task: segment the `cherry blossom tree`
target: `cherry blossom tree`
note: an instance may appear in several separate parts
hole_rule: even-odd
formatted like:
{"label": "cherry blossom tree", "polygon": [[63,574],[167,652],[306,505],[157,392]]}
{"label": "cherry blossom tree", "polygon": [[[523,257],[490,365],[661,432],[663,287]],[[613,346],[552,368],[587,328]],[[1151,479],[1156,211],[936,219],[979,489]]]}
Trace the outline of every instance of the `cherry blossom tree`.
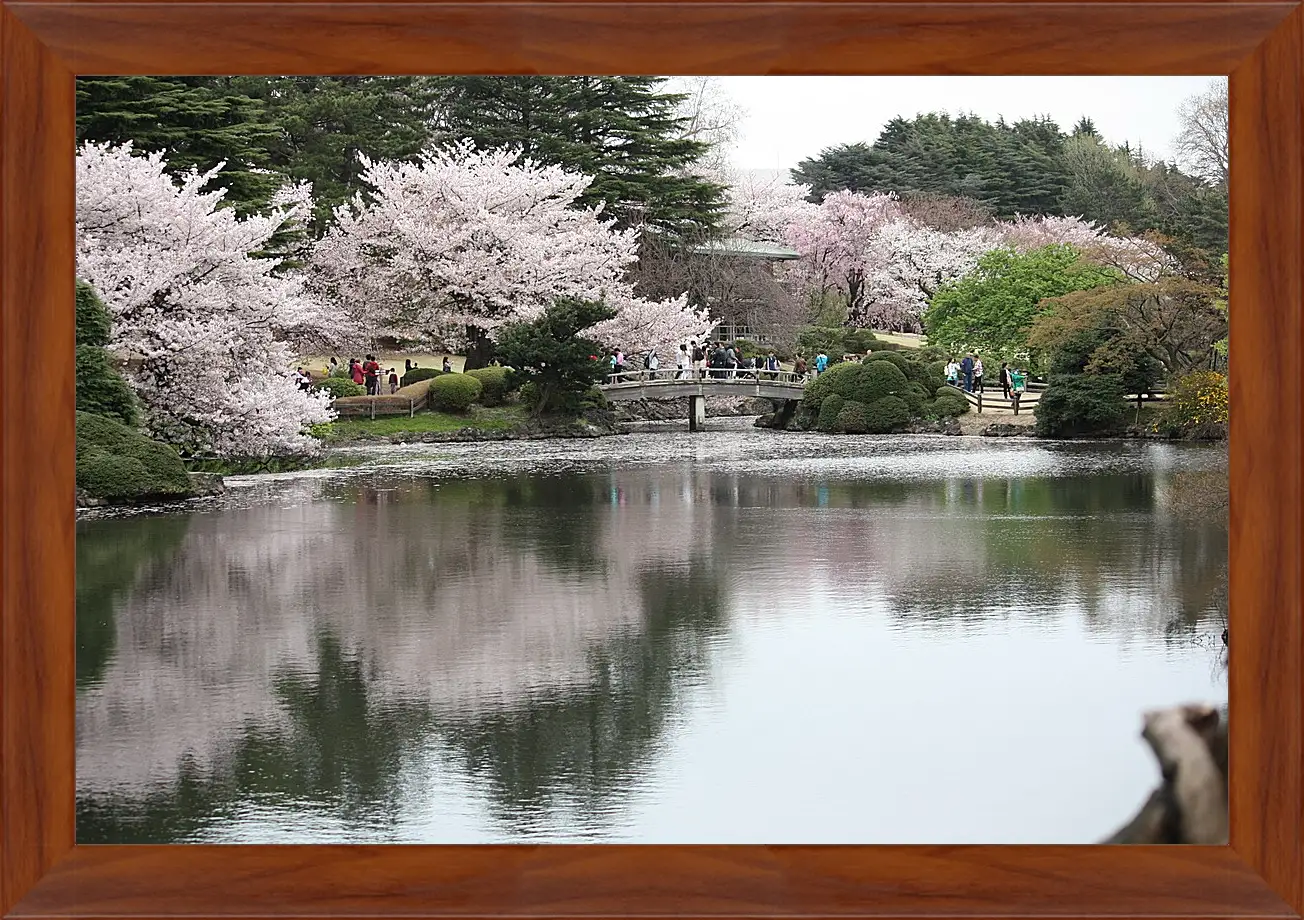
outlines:
{"label": "cherry blossom tree", "polygon": [[222,204],[224,189],[205,190],[222,166],[203,173],[192,171],[176,182],[166,173],[163,153],[135,156],[130,145],[84,144],[78,151],[76,165],[76,246],[78,275],[94,287],[114,315],[111,348],[128,359],[128,377],[145,407],[145,423],[152,433],[190,455],[257,457],[311,451],[316,443],[305,430],[332,417],[326,396],[302,392],[293,380],[291,338],[323,335],[329,324],[320,304],[304,295],[301,279],[278,270],[280,260],[250,255],[263,252],[274,234],[311,213],[303,187],[287,189],[269,213],[241,218]]}
{"label": "cherry blossom tree", "polygon": [[992,227],[975,227],[949,232],[933,229],[908,218],[887,222],[875,232],[870,243],[867,261],[871,268],[866,277],[865,295],[858,310],[849,310],[848,323],[855,326],[916,331],[921,330],[921,318],[931,296],[946,283],[959,279],[973,270],[983,254],[1002,245],[1002,236]]}
{"label": "cherry blossom tree", "polygon": [[784,243],[788,241],[790,228],[799,223],[809,223],[821,207],[809,201],[810,187],[792,183],[782,174],[756,170],[742,170],[729,167],[720,167],[710,171],[705,178],[726,187],[726,207],[718,222],[724,236],[739,237],[759,242]]}
{"label": "cherry blossom tree", "polygon": [[996,223],[1005,245],[1023,254],[1053,244],[1070,245],[1080,252],[1088,262],[1116,269],[1131,281],[1152,282],[1178,269],[1178,264],[1159,243],[1147,237],[1116,237],[1105,232],[1103,228],[1080,217],[1045,216],[1029,217],[1021,215],[1012,221]]}
{"label": "cherry blossom tree", "polygon": [[882,250],[873,246],[875,238],[881,228],[902,216],[896,196],[889,194],[865,195],[844,190],[828,194],[817,208],[804,212],[787,229],[786,240],[801,256],[801,263],[793,274],[800,274],[814,297],[821,299],[834,291],[845,300],[849,319],[866,314],[867,278],[877,269]]}
{"label": "cherry blossom tree", "polygon": [[362,179],[373,191],[336,210],[336,224],[318,244],[312,264],[313,283],[319,291],[355,317],[368,317],[394,336],[466,344],[468,368],[486,364],[495,331],[508,324],[536,319],[549,304],[562,297],[606,301],[618,314],[591,334],[603,341],[633,351],[670,347],[707,334],[712,326],[706,313],[689,307],[685,295],[654,302],[639,298],[625,274],[637,257],[637,230],[619,231],[596,210],[575,205],[592,180],[587,176],[520,158],[518,149],[475,151],[469,143],[426,151],[416,162],[381,163],[363,159]]}

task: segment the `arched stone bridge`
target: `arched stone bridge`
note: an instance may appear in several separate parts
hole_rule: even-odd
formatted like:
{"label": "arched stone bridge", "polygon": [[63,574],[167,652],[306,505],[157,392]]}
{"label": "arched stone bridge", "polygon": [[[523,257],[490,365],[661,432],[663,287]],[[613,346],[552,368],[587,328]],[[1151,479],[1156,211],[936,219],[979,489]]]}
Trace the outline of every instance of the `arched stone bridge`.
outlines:
{"label": "arched stone bridge", "polygon": [[600,388],[609,401],[628,401],[653,399],[688,398],[690,431],[698,431],[705,419],[705,396],[756,397],[770,399],[781,405],[781,413],[790,414],[801,399],[806,379],[792,372],[739,369],[730,376],[728,370],[707,370],[704,377],[694,370],[662,369],[656,371],[638,370],[609,375]]}

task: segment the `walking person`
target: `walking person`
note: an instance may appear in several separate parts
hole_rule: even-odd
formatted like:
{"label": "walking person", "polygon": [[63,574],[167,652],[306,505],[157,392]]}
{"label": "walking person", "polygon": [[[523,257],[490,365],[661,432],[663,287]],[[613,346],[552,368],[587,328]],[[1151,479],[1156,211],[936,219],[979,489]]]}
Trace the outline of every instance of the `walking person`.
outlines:
{"label": "walking person", "polygon": [[777,380],[780,369],[780,364],[775,352],[770,352],[766,359],[765,367],[768,372],[772,380]]}
{"label": "walking person", "polygon": [[980,357],[975,356],[974,365],[974,391],[979,393],[983,392],[983,365]]}
{"label": "walking person", "polygon": [[1012,385],[1011,373],[1007,362],[1002,362],[1000,371],[1000,375],[1003,397],[1010,400]]}
{"label": "walking person", "polygon": [[959,378],[960,366],[956,359],[952,356],[945,367],[946,382],[952,386],[957,386]]}
{"label": "walking person", "polygon": [[818,376],[824,372],[827,369],[829,361],[828,356],[821,350],[817,355],[815,361],[815,375]]}
{"label": "walking person", "polygon": [[654,349],[649,351],[645,361],[646,369],[650,372],[648,376],[650,380],[656,380],[659,367],[659,357]]}
{"label": "walking person", "polygon": [[965,355],[960,364],[961,375],[963,383],[963,387],[966,392],[973,392],[974,362],[972,355]]}
{"label": "walking person", "polygon": [[691,356],[692,366],[698,379],[704,379],[706,375],[706,349],[694,340],[691,344]]}
{"label": "walking person", "polygon": [[679,347],[679,351],[676,356],[676,379],[686,379],[688,376],[688,372],[690,364],[690,355],[687,345],[681,344]]}
{"label": "walking person", "polygon": [[[443,373],[452,373],[452,365],[450,356],[443,356],[442,369]],[[413,367],[416,367],[415,362]]]}
{"label": "walking person", "polygon": [[725,361],[728,371],[727,376],[732,379],[737,375],[738,369],[741,363],[737,350],[733,344],[729,344],[725,350]]}
{"label": "walking person", "polygon": [[794,363],[794,374],[796,374],[799,380],[805,380],[808,373],[808,366],[806,360],[802,355],[798,354],[795,358]]}
{"label": "walking person", "polygon": [[390,395],[394,395],[399,387],[400,380],[395,368],[391,368],[389,371],[388,384],[389,382],[389,391]]}
{"label": "walking person", "polygon": [[361,364],[354,358],[350,360],[350,369],[349,376],[352,381],[359,386],[364,385],[365,379]]}

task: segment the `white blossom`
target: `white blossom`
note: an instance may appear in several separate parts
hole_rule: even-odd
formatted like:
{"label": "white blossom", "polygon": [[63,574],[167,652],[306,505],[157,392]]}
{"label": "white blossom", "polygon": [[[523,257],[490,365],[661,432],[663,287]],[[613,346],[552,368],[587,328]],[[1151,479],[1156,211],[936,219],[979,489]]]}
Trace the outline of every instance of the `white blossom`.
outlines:
{"label": "white blossom", "polygon": [[242,458],[310,451],[316,442],[305,433],[308,426],[331,419],[328,398],[299,390],[292,375],[293,352],[285,339],[298,334],[318,334],[330,324],[319,303],[304,295],[300,279],[277,271],[278,259],[252,257],[302,206],[304,189],[290,190],[268,214],[238,218],[232,208],[220,207],[224,190],[204,191],[222,165],[202,174],[193,170],[176,182],[166,173],[163,153],[134,156],[130,145],[85,144],[78,150],[76,166],[76,242],[78,275],[94,287],[115,317],[110,347],[128,359],[129,378],[144,405],[147,428],[186,453]]}

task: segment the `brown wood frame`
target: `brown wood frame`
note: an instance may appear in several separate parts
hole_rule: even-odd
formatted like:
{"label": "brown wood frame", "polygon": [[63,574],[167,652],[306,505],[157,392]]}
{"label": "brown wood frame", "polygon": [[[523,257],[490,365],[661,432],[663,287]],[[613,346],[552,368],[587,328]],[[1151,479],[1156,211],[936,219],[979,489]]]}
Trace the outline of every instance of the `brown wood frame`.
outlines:
{"label": "brown wood frame", "polygon": [[[38,402],[13,385],[0,388],[0,911],[5,917],[340,917],[346,915],[592,917],[998,916],[1298,917],[1304,904],[1304,665],[1301,389],[1304,384],[1304,15],[1298,2],[953,2],[693,3],[533,2],[247,3],[0,0],[0,351],[5,369],[39,366],[50,388]],[[1231,74],[1231,334],[1238,358],[1231,378],[1231,744],[1231,846],[1222,848],[1018,847],[366,847],[74,846],[73,337],[73,76],[78,73],[426,73],[439,72],[664,73]]]}

